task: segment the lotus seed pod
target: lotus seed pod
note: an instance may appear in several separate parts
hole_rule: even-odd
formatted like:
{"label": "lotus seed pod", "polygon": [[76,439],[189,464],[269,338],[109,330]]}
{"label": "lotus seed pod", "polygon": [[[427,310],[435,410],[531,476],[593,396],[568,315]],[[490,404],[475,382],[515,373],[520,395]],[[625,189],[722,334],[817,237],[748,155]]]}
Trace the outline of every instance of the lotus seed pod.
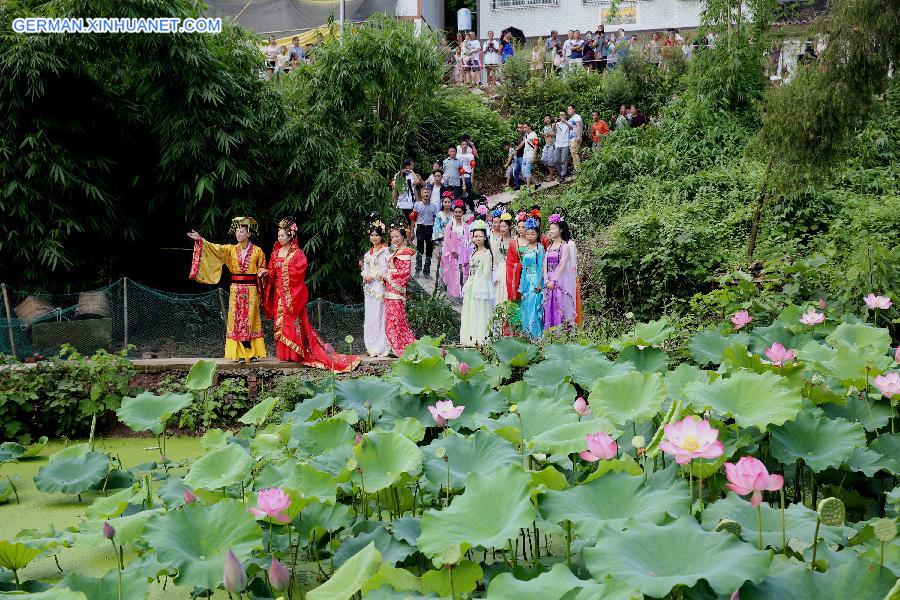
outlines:
{"label": "lotus seed pod", "polygon": [[351,471],[352,471],[356,470],[358,466],[358,462],[356,458],[355,457],[351,457],[348,461],[347,465],[347,469]]}
{"label": "lotus seed pod", "polygon": [[446,457],[446,449],[443,447],[438,447],[435,451],[435,457],[441,459],[442,459]]}
{"label": "lotus seed pod", "polygon": [[354,337],[353,336],[348,334],[345,338],[344,341],[349,345],[353,343],[354,339]]}
{"label": "lotus seed pod", "polygon": [[517,404],[513,404],[509,406],[509,413],[513,413],[517,412]]}
{"label": "lotus seed pod", "polygon": [[817,510],[818,515],[822,523],[829,526],[839,526],[843,525],[846,515],[844,503],[837,498],[831,497],[822,500],[818,503]]}
{"label": "lotus seed pod", "polygon": [[635,448],[642,448],[646,447],[646,442],[644,436],[634,436],[631,441],[632,446]]}
{"label": "lotus seed pod", "polygon": [[890,542],[896,537],[897,531],[897,525],[895,519],[891,518],[883,518],[876,520],[873,524],[873,530],[876,538],[882,542]]}
{"label": "lotus seed pod", "polygon": [[721,519],[718,523],[716,527],[716,531],[725,531],[737,537],[739,537],[742,531],[742,526],[738,522],[728,519]]}
{"label": "lotus seed pod", "polygon": [[458,546],[449,546],[442,551],[441,559],[443,564],[448,565],[453,565],[458,564],[462,557]]}

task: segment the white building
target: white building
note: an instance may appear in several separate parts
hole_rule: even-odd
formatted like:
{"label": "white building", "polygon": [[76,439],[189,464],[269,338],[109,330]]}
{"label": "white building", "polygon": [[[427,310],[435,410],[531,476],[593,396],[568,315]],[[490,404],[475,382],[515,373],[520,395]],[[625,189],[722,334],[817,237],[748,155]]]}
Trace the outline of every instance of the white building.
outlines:
{"label": "white building", "polygon": [[411,20],[415,23],[417,31],[423,24],[434,30],[443,30],[445,25],[444,20],[444,0],[396,0],[395,16],[402,19]]}
{"label": "white building", "polygon": [[528,37],[548,36],[551,30],[557,30],[563,39],[568,30],[596,31],[601,23],[608,33],[623,28],[626,32],[689,28],[699,27],[702,4],[699,0],[619,0],[613,3],[609,0],[477,0],[477,34],[480,39],[486,38],[488,30],[498,33],[509,27],[518,28]]}

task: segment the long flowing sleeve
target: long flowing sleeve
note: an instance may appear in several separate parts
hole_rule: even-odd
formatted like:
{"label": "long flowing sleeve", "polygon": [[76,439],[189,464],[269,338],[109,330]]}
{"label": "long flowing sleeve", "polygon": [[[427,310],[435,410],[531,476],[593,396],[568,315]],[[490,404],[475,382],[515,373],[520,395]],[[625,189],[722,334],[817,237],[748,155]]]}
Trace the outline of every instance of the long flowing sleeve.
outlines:
{"label": "long flowing sleeve", "polygon": [[234,245],[216,244],[201,238],[200,240],[195,240],[190,274],[189,278],[200,283],[211,284],[219,283],[223,266],[230,267],[231,257],[235,251]]}
{"label": "long flowing sleeve", "polygon": [[404,248],[391,257],[389,261],[389,266],[385,280],[385,291],[386,297],[393,299],[405,299],[406,295],[406,286],[411,273],[412,259],[416,252],[410,248]]}
{"label": "long flowing sleeve", "polygon": [[519,289],[522,269],[518,249],[518,243],[516,239],[513,239],[510,244],[507,255],[505,269],[506,267],[506,279],[508,300],[520,300]]}

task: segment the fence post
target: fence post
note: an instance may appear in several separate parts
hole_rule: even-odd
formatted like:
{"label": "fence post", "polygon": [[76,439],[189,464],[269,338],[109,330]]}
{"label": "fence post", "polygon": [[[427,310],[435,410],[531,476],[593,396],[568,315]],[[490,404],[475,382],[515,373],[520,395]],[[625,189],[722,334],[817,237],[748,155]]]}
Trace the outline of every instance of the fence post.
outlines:
{"label": "fence post", "polygon": [[322,300],[320,297],[317,301],[318,322],[318,326],[317,329],[321,331],[322,327]]}
{"label": "fence post", "polygon": [[18,360],[16,349],[11,313],[6,284],[2,284],[2,292],[7,320],[9,338],[10,342],[11,352],[14,359]]}
{"label": "fence post", "polygon": [[128,345],[129,324],[128,317],[128,281],[127,277],[123,277],[123,315],[124,337],[124,348],[127,349]]}

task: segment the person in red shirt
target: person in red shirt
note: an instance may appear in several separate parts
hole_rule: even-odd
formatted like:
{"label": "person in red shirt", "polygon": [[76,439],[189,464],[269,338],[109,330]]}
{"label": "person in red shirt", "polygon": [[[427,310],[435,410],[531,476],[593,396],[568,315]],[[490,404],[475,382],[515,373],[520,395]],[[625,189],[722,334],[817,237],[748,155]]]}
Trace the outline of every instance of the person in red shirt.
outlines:
{"label": "person in red shirt", "polygon": [[592,114],[593,122],[589,129],[589,133],[592,141],[593,150],[599,150],[602,146],[603,141],[605,137],[611,130],[605,120],[601,119],[598,112],[594,111]]}

